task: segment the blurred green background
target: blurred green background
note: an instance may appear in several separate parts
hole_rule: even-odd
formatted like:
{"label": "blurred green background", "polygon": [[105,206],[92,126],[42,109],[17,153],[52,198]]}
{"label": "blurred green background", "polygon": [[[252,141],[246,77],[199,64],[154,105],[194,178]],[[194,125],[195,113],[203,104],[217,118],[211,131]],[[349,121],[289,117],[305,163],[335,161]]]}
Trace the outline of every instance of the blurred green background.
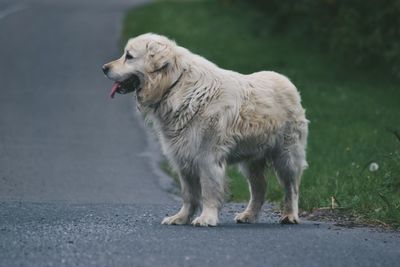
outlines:
{"label": "blurred green background", "polygon": [[[127,13],[124,25],[122,43],[131,37],[148,32],[154,32],[168,36],[179,44],[225,68],[244,73],[250,73],[262,70],[273,70],[288,76],[299,89],[310,125],[308,153],[309,169],[305,171],[301,184],[300,206],[304,211],[330,205],[332,196],[338,200],[342,209],[372,221],[384,222],[396,226],[400,225],[400,18],[400,1],[390,0],[372,1],[348,0],[315,0],[281,1],[277,0],[255,1],[157,1]],[[229,169],[230,195],[232,201],[248,201],[248,191],[246,181],[234,166]],[[270,171],[267,200],[279,202],[282,198],[282,190]],[[164,169],[171,171],[167,165],[163,164]]]}

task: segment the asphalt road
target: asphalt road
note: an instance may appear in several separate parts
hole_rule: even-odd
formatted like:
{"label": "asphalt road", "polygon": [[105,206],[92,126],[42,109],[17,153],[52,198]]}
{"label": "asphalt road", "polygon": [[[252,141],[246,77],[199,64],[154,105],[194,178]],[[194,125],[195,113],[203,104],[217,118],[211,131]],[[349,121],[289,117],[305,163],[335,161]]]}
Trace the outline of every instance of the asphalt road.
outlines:
{"label": "asphalt road", "polygon": [[383,233],[367,229],[347,229],[325,224],[306,222],[301,225],[291,226],[278,224],[276,215],[266,208],[259,224],[249,225],[238,225],[233,222],[234,213],[243,208],[242,205],[229,205],[221,213],[222,224],[214,228],[203,228],[188,226],[161,226],[160,221],[165,214],[174,212],[178,206],[161,204],[93,204],[89,205],[9,203],[2,203],[0,207],[0,266],[7,266],[229,266],[398,266],[399,258],[399,234]]}
{"label": "asphalt road", "polygon": [[119,56],[120,50],[119,44],[122,18],[124,10],[140,1],[114,1],[76,0],[68,1],[32,0],[28,1],[10,1],[0,2],[0,70],[1,79],[0,116],[0,199],[7,200],[139,203],[158,203],[170,201],[168,195],[160,190],[159,181],[162,177],[154,175],[154,168],[149,143],[143,130],[142,122],[133,116],[134,109],[132,97],[118,97],[113,100],[108,97],[112,82],[104,77],[101,67],[104,63]]}
{"label": "asphalt road", "polygon": [[157,167],[158,151],[154,142],[145,132],[141,120],[134,115],[134,103],[129,95],[112,100],[107,96],[112,83],[103,76],[100,68],[103,63],[119,55],[119,37],[122,17],[126,8],[138,5],[140,1],[112,0],[69,0],[0,0],[0,79],[1,83],[0,110],[0,266],[290,266],[397,266],[400,259],[400,234],[393,232],[381,232],[367,228],[349,229],[323,223],[308,222],[294,226],[280,226],[276,215],[266,206],[260,223],[253,225],[237,225],[233,223],[234,213],[243,210],[242,204],[227,204],[221,214],[221,225],[215,228],[176,227],[159,225],[163,217],[177,210],[178,204],[166,190],[170,188],[170,181]]}

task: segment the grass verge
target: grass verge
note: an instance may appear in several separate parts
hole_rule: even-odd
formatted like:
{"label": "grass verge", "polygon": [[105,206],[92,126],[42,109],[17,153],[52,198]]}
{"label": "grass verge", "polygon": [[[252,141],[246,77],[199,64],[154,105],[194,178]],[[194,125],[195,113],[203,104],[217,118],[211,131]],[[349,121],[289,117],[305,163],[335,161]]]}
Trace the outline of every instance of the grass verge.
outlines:
{"label": "grass verge", "polygon": [[[300,207],[305,210],[329,206],[333,195],[341,207],[373,220],[380,220],[395,226],[400,226],[400,92],[397,80],[377,71],[354,69],[321,50],[314,45],[310,36],[299,36],[295,31],[280,33],[270,30],[274,23],[273,18],[265,16],[248,3],[239,3],[228,1],[213,2],[207,1],[163,1],[144,6],[129,12],[125,19],[123,34],[123,43],[127,38],[147,32],[154,32],[168,36],[193,52],[201,55],[216,63],[221,67],[244,73],[249,73],[261,70],[273,70],[287,75],[299,87],[310,124],[308,155],[309,168],[303,176],[300,198]],[[233,166],[228,171],[232,201],[248,200],[247,183]],[[267,199],[278,202],[282,197],[282,190],[271,172],[267,194]],[[370,168],[371,163],[377,163],[379,169]]]}

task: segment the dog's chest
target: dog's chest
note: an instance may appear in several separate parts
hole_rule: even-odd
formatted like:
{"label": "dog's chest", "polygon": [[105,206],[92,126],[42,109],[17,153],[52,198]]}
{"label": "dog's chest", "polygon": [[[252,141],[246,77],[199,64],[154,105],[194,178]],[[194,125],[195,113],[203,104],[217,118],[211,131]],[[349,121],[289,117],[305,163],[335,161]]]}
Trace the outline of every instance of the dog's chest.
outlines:
{"label": "dog's chest", "polygon": [[195,129],[195,127],[188,126],[183,129],[174,131],[160,127],[160,131],[158,132],[158,136],[163,149],[164,154],[168,157],[177,160],[186,160],[191,158],[195,158],[200,152],[202,145],[202,139],[201,130]]}

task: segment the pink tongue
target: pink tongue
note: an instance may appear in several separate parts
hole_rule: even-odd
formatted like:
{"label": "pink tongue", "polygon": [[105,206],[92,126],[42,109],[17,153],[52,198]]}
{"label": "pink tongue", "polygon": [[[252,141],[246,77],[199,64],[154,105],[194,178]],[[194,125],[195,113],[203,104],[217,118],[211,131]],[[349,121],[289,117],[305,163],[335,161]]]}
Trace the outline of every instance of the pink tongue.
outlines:
{"label": "pink tongue", "polygon": [[116,93],[120,85],[120,84],[119,82],[115,82],[112,87],[110,95],[111,98],[114,98],[114,96]]}

